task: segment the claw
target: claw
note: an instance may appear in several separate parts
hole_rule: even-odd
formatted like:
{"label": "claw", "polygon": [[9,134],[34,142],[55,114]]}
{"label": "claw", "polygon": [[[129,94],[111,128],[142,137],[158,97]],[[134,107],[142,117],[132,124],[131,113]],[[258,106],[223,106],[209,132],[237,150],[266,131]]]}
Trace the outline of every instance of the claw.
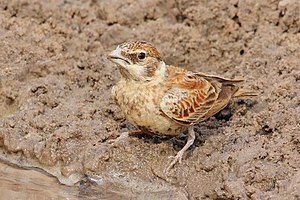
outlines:
{"label": "claw", "polygon": [[169,156],[171,157],[168,157],[172,159],[170,163],[166,169],[164,173],[167,174],[169,174],[170,169],[172,169],[177,162],[180,164],[182,163],[182,158],[184,151],[180,151],[175,155],[177,156]]}
{"label": "claw", "polygon": [[134,131],[129,131],[121,133],[121,135],[117,138],[109,141],[109,144],[113,145],[111,146],[116,146],[118,144],[123,141],[130,136],[137,136],[144,133],[143,131],[139,130],[132,130]]}
{"label": "claw", "polygon": [[120,133],[122,134],[117,138],[113,140],[110,140],[109,143],[113,146],[115,146],[125,139],[128,138],[129,134],[128,132],[122,132],[124,133]]}

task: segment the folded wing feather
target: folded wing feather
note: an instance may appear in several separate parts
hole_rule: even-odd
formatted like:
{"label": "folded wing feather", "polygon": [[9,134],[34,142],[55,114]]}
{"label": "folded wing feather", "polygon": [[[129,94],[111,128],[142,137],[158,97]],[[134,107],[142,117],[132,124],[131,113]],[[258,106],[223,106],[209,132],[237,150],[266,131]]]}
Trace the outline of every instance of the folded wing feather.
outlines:
{"label": "folded wing feather", "polygon": [[165,94],[160,103],[160,107],[163,112],[169,117],[177,122],[181,124],[187,125],[191,125],[197,123],[206,119],[212,116],[218,112],[226,106],[237,91],[239,91],[239,88],[236,84],[244,80],[234,80],[226,79],[221,77],[196,73],[194,74],[190,73],[183,75],[177,75],[174,79],[173,83],[175,83],[169,91]]}

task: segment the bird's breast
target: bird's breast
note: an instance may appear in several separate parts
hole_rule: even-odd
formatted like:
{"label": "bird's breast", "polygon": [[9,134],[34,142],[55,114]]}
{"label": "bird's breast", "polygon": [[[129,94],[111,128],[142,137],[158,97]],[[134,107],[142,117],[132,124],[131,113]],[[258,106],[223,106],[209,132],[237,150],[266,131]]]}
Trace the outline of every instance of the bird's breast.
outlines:
{"label": "bird's breast", "polygon": [[154,83],[146,82],[147,83],[127,82],[122,80],[114,87],[112,91],[112,95],[118,105],[126,116],[127,120],[133,124],[138,127],[142,127],[147,130],[153,133],[163,135],[177,135],[181,132],[183,127],[174,122],[173,120],[164,115],[160,109],[159,105],[162,98],[165,92],[169,89],[159,82]]}

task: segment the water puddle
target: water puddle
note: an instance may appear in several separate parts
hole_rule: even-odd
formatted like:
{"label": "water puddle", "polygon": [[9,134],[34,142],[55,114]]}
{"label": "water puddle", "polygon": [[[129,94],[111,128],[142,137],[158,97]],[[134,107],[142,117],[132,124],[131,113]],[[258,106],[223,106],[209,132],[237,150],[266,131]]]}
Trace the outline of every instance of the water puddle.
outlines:
{"label": "water puddle", "polygon": [[0,193],[2,194],[1,199],[49,199],[53,198],[54,199],[63,199],[74,198],[76,194],[74,189],[66,186],[60,185],[56,179],[57,178],[47,176],[39,172],[32,170],[26,170],[15,167],[2,163],[0,163]]}
{"label": "water puddle", "polygon": [[21,200],[25,199],[36,200],[46,199],[69,200],[79,200],[83,199],[85,200],[120,199],[124,200],[131,199],[164,199],[187,199],[186,192],[184,192],[175,188],[168,190],[169,189],[156,191],[154,190],[136,191],[125,186],[114,182],[106,182],[98,185],[94,182],[89,181],[83,182],[75,186],[68,186],[60,184],[56,178],[38,170],[30,169],[25,169],[11,165],[5,162],[0,162],[0,199],[3,200],[19,199]]}
{"label": "water puddle", "polygon": [[35,170],[27,169],[23,169],[18,167],[12,166],[6,163],[0,162],[0,188],[1,200],[22,199],[29,199],[33,200],[42,199],[56,199],[61,200],[66,199],[70,199],[74,200],[79,199],[129,199],[119,194],[115,193],[112,191],[103,189],[100,186],[94,185],[91,183],[84,183],[77,186],[68,186],[60,184],[56,178],[47,175],[41,172]]}

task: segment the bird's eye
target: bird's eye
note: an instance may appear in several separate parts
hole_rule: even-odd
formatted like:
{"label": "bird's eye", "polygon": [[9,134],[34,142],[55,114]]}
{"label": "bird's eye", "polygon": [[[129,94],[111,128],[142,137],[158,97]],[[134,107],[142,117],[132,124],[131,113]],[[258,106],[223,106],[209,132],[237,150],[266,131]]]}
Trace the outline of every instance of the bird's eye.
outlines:
{"label": "bird's eye", "polygon": [[138,55],[138,59],[142,60],[145,59],[146,55],[144,52],[140,52]]}

